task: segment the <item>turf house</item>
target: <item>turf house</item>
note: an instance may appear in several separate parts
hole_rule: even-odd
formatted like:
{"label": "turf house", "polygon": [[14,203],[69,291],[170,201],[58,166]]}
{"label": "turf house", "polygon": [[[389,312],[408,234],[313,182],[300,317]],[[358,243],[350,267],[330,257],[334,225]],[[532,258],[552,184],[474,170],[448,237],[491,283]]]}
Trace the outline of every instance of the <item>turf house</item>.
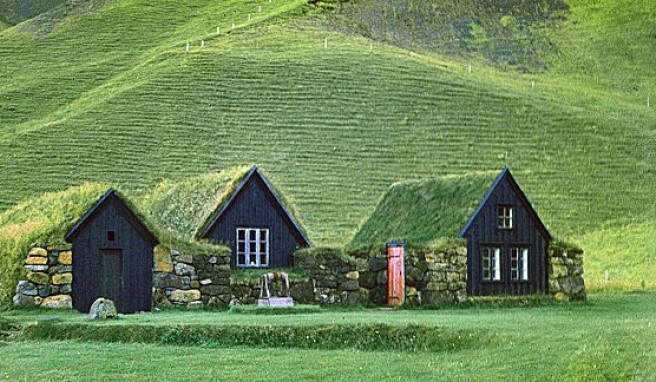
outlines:
{"label": "turf house", "polygon": [[214,243],[227,245],[232,250],[231,267],[255,267],[259,268],[288,267],[293,265],[293,254],[297,249],[309,246],[310,242],[306,235],[285,206],[273,188],[261,173],[255,164],[231,193],[226,196],[199,235],[199,239],[207,239]]}
{"label": "turf house", "polygon": [[458,235],[467,239],[468,266],[467,277],[467,290],[470,295],[496,295],[500,294],[519,295],[540,293],[547,291],[547,248],[552,238],[508,168],[500,173],[475,211]]}
{"label": "turf house", "polygon": [[[452,272],[465,272],[459,277],[452,277],[454,287],[448,286],[444,290],[454,290],[458,281],[468,296],[503,295],[523,295],[556,292],[560,290],[558,279],[561,275],[560,262],[572,262],[560,259],[550,260],[550,256],[561,253],[555,246],[551,255],[549,248],[552,237],[509,170],[505,168],[500,173],[484,172],[399,183],[392,186],[380,202],[375,212],[363,225],[352,242],[352,246],[361,248],[396,240],[406,240],[411,247],[423,248],[451,246],[462,247],[461,253],[466,256],[466,270],[455,267],[458,261],[444,267],[452,267]],[[579,274],[574,278],[577,291],[582,287],[582,279]],[[583,270],[572,270],[572,275]],[[440,278],[436,284],[446,281]]]}
{"label": "turf house", "polygon": [[72,244],[73,259],[72,264],[72,296],[74,308],[82,312],[88,312],[91,305],[99,297],[105,297],[113,300],[119,312],[128,313],[139,311],[151,311],[153,250],[159,241],[114,190],[110,189],[82,218],[65,236],[66,241]]}

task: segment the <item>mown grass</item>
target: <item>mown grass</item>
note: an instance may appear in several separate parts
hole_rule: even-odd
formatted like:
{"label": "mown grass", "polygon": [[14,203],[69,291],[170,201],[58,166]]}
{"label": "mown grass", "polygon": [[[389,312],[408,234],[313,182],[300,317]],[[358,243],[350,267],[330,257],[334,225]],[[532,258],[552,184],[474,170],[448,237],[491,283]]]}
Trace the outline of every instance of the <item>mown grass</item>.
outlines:
{"label": "mown grass", "polygon": [[[500,169],[504,152],[509,152],[511,168],[553,234],[564,239],[600,230],[641,224],[653,218],[656,113],[646,108],[645,92],[605,91],[604,85],[586,84],[595,75],[613,75],[615,81],[652,85],[654,76],[620,76],[629,66],[591,72],[569,65],[581,60],[569,58],[553,72],[522,76],[475,64],[473,73],[467,73],[464,61],[450,61],[430,51],[422,55],[357,36],[329,31],[302,13],[304,1],[157,1],[133,0],[119,2],[97,13],[64,19],[50,34],[40,37],[11,28],[0,33],[0,101],[0,209],[6,209],[24,198],[90,181],[123,185],[129,188],[152,188],[164,178],[175,181],[246,163],[260,163],[302,218],[315,245],[346,244],[390,184],[398,181]],[[580,46],[594,32],[596,44],[580,48],[601,66],[605,46],[615,46],[648,32],[653,4],[636,0],[616,17],[585,2],[571,3],[570,27]],[[629,17],[642,27],[606,40],[604,31]],[[635,46],[632,50],[642,63],[652,51]],[[552,40],[563,44],[569,40],[553,31]],[[635,245],[645,259],[650,255],[646,245]],[[594,23],[585,19],[585,10],[593,11]],[[187,55],[182,50],[187,41],[193,46]],[[615,245],[620,246],[623,238],[615,234]]]}
{"label": "mown grass", "polygon": [[[435,311],[329,311],[319,314],[276,316],[251,315],[245,322],[244,316],[221,312],[168,312],[129,316],[108,322],[87,321],[81,314],[53,312],[62,317],[61,323],[89,328],[87,333],[130,327],[123,334],[140,327],[165,331],[180,325],[191,334],[194,326],[205,331],[208,327],[227,328],[245,324],[252,325],[254,332],[262,333],[281,328],[287,330],[293,326],[308,328],[330,325],[348,327],[388,325],[392,328],[404,328],[411,324],[452,333],[456,331],[483,334],[473,339],[475,346],[442,351],[330,350],[272,347],[222,345],[209,341],[185,342],[185,346],[154,344],[93,343],[84,341],[52,341],[34,340],[5,343],[0,349],[0,366],[4,379],[30,379],[45,375],[50,378],[155,379],[212,377],[233,380],[265,378],[279,380],[291,378],[345,380],[400,379],[437,380],[485,380],[511,377],[526,380],[649,380],[655,376],[656,332],[653,311],[656,295],[652,293],[637,294],[592,294],[588,303],[544,307],[489,309],[450,309]],[[28,324],[41,312],[9,311],[4,318]],[[92,374],[81,372],[95,363]],[[22,368],[11,367],[15,362],[21,362]]]}

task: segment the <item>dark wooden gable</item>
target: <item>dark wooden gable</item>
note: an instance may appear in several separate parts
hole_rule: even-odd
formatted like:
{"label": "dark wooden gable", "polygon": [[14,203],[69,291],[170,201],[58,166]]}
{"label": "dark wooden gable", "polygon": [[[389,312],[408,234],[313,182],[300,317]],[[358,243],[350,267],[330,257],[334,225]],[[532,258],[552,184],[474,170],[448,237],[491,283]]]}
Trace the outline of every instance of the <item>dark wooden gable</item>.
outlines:
{"label": "dark wooden gable", "polygon": [[[472,295],[482,295],[505,294],[518,295],[546,292],[546,256],[548,244],[553,239],[508,169],[506,168],[499,174],[486,195],[461,231],[459,236],[467,239],[468,251],[468,293]],[[501,255],[501,280],[495,281],[483,281],[481,255],[484,248],[499,248]],[[512,248],[527,248],[529,252],[529,281],[512,281],[510,275],[510,252]],[[511,206],[513,210],[513,229],[498,228],[498,206]]]}
{"label": "dark wooden gable", "polygon": [[269,267],[287,267],[293,264],[292,254],[297,248],[309,246],[310,241],[276,194],[271,186],[258,170],[257,166],[253,166],[228,198],[217,210],[210,221],[199,234],[199,238],[208,239],[213,242],[226,244],[233,250],[232,265],[236,267],[236,228],[264,228],[269,230],[270,239],[269,248],[270,253],[269,262]]}
{"label": "dark wooden gable", "polygon": [[66,235],[66,240],[73,245],[73,275],[72,294],[74,307],[81,312],[88,312],[91,305],[99,296],[113,299],[120,313],[132,313],[138,311],[147,311],[151,310],[153,252],[154,246],[158,244],[158,240],[148,229],[114,190],[109,190]]}

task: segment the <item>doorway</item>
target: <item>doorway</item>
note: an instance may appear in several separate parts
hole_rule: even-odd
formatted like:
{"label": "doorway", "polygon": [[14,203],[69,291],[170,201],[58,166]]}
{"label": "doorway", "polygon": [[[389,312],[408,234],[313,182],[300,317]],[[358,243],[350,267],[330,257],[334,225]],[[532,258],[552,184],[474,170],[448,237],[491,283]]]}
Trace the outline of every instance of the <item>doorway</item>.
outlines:
{"label": "doorway", "polygon": [[112,300],[119,311],[121,310],[122,304],[122,251],[113,249],[100,249],[101,265],[101,280],[100,291],[101,297],[107,298]]}

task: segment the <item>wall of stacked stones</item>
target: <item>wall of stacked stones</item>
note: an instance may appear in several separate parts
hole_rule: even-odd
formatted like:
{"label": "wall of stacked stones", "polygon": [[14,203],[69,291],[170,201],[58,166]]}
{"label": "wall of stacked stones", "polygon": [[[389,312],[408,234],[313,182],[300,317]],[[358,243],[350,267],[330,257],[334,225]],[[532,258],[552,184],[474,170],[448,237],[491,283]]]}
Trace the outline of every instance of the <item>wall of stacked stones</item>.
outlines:
{"label": "wall of stacked stones", "polygon": [[[466,246],[455,245],[450,247],[438,248],[412,248],[408,249],[405,256],[406,286],[406,302],[411,305],[417,306],[421,305],[434,306],[466,300],[467,254]],[[369,251],[355,251],[350,254],[357,259],[357,269],[360,276],[359,280],[360,286],[368,290],[369,302],[376,305],[386,304],[387,286],[387,256],[384,250],[371,250]]]}
{"label": "wall of stacked stones", "polygon": [[[312,248],[297,251],[295,255],[294,266],[304,271],[306,276],[299,278],[290,277],[290,294],[296,303],[330,305],[334,304],[345,305],[355,305],[368,301],[368,290],[359,287],[359,273],[356,268],[355,260],[348,258],[340,249],[324,248]],[[243,304],[252,304],[256,302],[260,292],[260,279],[246,279],[244,280],[233,280],[232,287],[232,293],[236,302]],[[287,296],[280,283],[273,283],[272,288],[272,294],[276,296]]]}
{"label": "wall of stacked stones", "polygon": [[230,279],[231,275],[230,264],[230,254],[229,250],[213,254],[202,254],[186,252],[176,249],[169,249],[159,245],[155,250],[153,276],[153,307],[158,308],[180,307],[195,308],[205,306],[218,308],[228,306],[231,300],[231,292]]}
{"label": "wall of stacked stones", "polygon": [[586,294],[585,285],[583,277],[583,251],[579,248],[562,243],[552,243],[548,252],[548,267],[547,272],[549,288],[549,293],[554,295],[555,299],[561,301],[578,301],[586,299]]}
{"label": "wall of stacked stones", "polygon": [[63,247],[33,248],[28,252],[24,265],[27,272],[26,279],[18,282],[13,300],[14,305],[24,307],[32,307],[39,306],[47,308],[72,308],[71,292],[72,274],[72,254],[70,246],[61,246]]}

